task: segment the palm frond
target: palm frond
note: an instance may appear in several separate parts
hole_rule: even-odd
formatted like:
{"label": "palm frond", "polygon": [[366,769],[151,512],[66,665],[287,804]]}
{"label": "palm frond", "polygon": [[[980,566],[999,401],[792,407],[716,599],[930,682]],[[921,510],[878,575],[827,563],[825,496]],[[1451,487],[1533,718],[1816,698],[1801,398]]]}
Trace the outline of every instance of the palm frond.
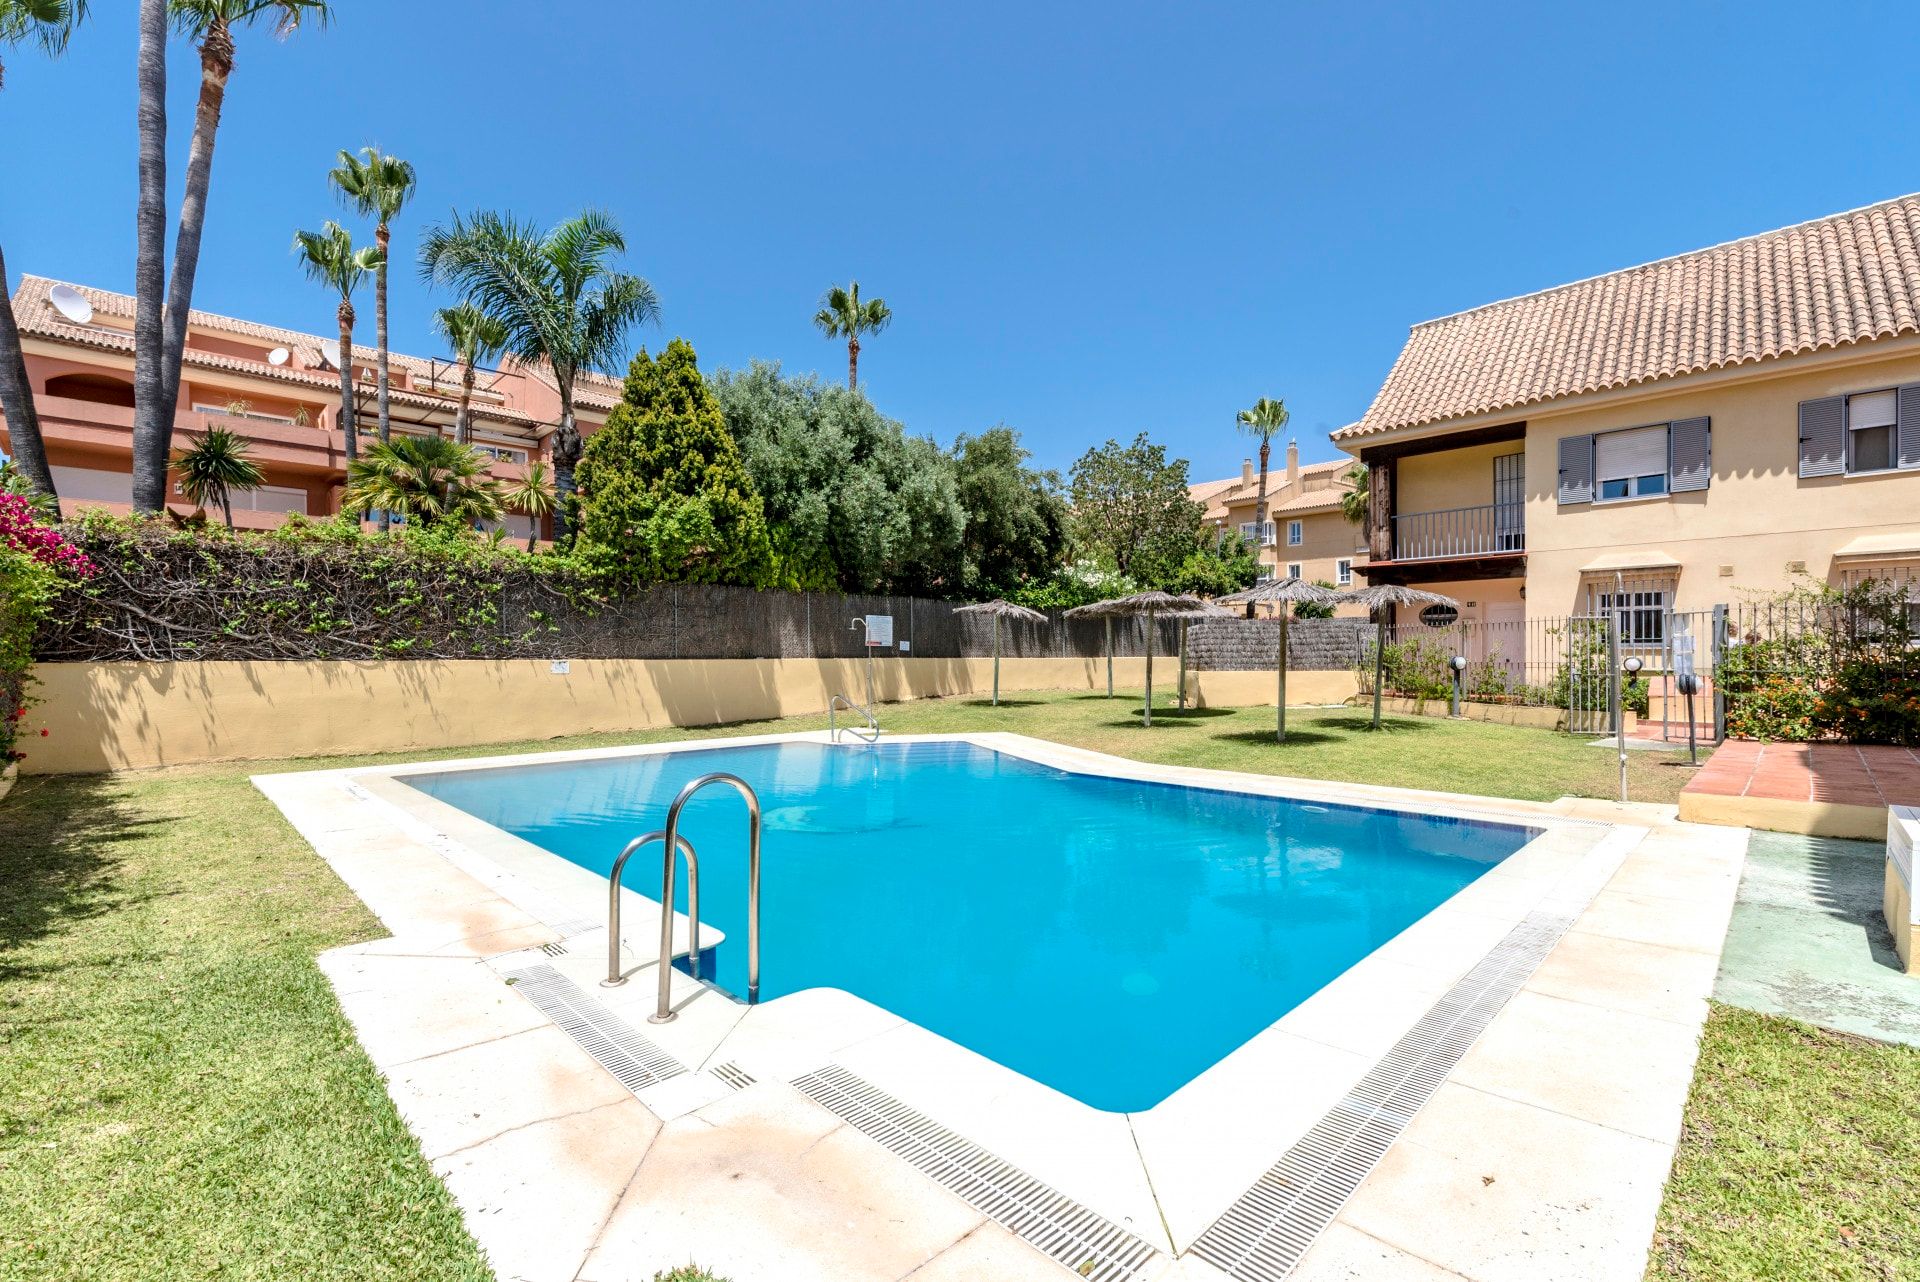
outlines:
{"label": "palm frond", "polygon": [[343,298],[349,298],[368,273],[378,266],[382,256],[376,247],[369,246],[356,249],[352,244],[350,233],[337,222],[329,220],[320,231],[297,230],[292,249],[299,257],[302,268],[309,279],[331,288]]}

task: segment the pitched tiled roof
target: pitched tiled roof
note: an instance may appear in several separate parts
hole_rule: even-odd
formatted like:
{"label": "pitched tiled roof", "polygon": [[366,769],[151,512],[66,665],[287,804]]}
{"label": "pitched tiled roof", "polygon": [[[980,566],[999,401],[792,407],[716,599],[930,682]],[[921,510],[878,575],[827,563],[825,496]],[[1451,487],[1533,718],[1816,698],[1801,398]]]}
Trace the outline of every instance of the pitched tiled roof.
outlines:
{"label": "pitched tiled roof", "polygon": [[[1221,518],[1229,506],[1256,501],[1258,489],[1258,473],[1251,482],[1234,477],[1218,481],[1203,482],[1189,487],[1190,497],[1206,505],[1205,519]],[[1345,488],[1337,486],[1307,490],[1290,498],[1282,498],[1280,492],[1285,482],[1285,469],[1270,469],[1268,480],[1269,514],[1280,512],[1304,512],[1336,509]],[[1319,478],[1326,473],[1341,474],[1354,465],[1352,459],[1337,459],[1318,463],[1305,464],[1301,468],[1302,479]]]}
{"label": "pitched tiled roof", "polygon": [[1552,399],[1920,331],[1920,195],[1909,196],[1462,312],[1414,326],[1406,345],[1362,421],[1333,435],[1342,440],[1464,416],[1514,409]]}
{"label": "pitched tiled roof", "polygon": [[[107,351],[132,354],[136,348],[131,331],[104,325],[75,325],[53,308],[47,294],[55,280],[24,274],[11,302],[20,333]],[[274,366],[264,361],[193,349],[190,345],[182,356],[185,365],[259,377],[298,386],[338,392],[339,379],[337,371]],[[317,365],[320,337],[193,310],[189,312],[190,325],[265,341],[300,351]],[[131,319],[135,310],[132,296],[68,283],[89,300],[97,314]],[[474,417],[519,425],[538,425],[532,417],[514,408],[475,404]],[[446,409],[452,404],[448,398],[391,389],[392,403],[428,409]],[[390,363],[426,373],[431,362],[399,353],[390,353]],[[370,365],[377,359],[376,349],[355,344],[353,361]]]}

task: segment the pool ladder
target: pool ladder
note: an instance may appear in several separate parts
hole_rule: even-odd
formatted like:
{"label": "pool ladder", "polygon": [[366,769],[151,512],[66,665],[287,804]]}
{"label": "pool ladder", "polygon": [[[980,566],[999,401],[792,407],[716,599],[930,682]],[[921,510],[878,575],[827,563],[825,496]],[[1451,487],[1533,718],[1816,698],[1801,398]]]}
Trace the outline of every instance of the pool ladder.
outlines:
{"label": "pool ladder", "polygon": [[849,726],[846,732],[868,743],[876,743],[881,734],[876,718],[869,707],[856,704],[843,695],[833,694],[829,702],[829,742],[838,742],[840,733],[836,718],[837,709],[842,706],[864,718],[867,726],[864,730],[857,726]]}
{"label": "pool ladder", "polygon": [[630,841],[616,860],[609,875],[608,972],[601,986],[614,987],[626,983],[621,967],[621,879],[627,859],[656,840],[664,845],[656,1010],[648,1022],[665,1023],[677,1017],[671,1006],[671,970],[677,855],[685,855],[688,871],[689,971],[697,981],[701,974],[698,858],[693,845],[678,833],[681,813],[688,801],[707,785],[727,784],[739,792],[747,805],[749,821],[748,877],[748,1003],[758,1002],[760,936],[761,807],[753,787],[737,776],[717,771],[699,777],[685,785],[669,808],[665,828],[647,833]]}

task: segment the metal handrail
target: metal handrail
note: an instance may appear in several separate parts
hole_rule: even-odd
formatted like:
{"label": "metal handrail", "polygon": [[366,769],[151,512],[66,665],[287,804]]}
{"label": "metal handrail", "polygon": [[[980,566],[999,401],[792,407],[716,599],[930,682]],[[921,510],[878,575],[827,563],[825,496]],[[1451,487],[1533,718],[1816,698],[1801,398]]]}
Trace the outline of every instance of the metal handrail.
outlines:
{"label": "metal handrail", "polygon": [[[715,772],[698,777],[684,786],[670,807],[662,839],[666,847],[662,874],[660,955],[656,1010],[648,1022],[658,1024],[671,1021],[678,1014],[671,1009],[671,965],[673,934],[673,904],[677,861],[673,852],[681,843],[678,833],[681,811],[689,800],[704,787],[722,782],[735,788],[745,800],[749,814],[748,888],[748,1003],[757,1002],[759,984],[761,811],[758,796],[746,781],[729,773]],[[693,909],[697,901],[697,864],[689,862],[689,909]]]}
{"label": "metal handrail", "polygon": [[[608,973],[600,986],[615,987],[623,985],[627,978],[621,968],[621,882],[625,864],[634,853],[651,842],[665,839],[665,830],[654,830],[630,841],[615,861],[609,875],[608,942]],[[690,965],[694,978],[699,978],[700,954],[698,903],[698,862],[694,847],[684,838],[676,838],[677,848],[685,856],[689,870],[689,908],[691,959]],[[670,922],[671,904],[662,906]]]}
{"label": "metal handrail", "polygon": [[848,732],[868,743],[876,743],[881,734],[876,718],[870,708],[856,704],[846,697],[837,693],[829,697],[829,742],[837,742],[839,731],[837,725],[836,708],[843,705],[851,711],[859,713],[867,723],[868,731],[864,733],[856,727],[849,727]]}
{"label": "metal handrail", "polygon": [[1418,560],[1516,553],[1525,551],[1524,504],[1512,501],[1411,513],[1396,513],[1392,518],[1392,557],[1396,560]]}

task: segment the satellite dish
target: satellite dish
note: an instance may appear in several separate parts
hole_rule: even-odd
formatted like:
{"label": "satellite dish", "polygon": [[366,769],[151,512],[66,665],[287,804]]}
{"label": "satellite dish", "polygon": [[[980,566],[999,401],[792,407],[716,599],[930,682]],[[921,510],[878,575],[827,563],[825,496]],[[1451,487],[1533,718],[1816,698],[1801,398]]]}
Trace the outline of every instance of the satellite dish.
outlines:
{"label": "satellite dish", "polygon": [[65,284],[55,284],[48,290],[48,299],[55,309],[68,321],[77,325],[87,325],[93,320],[93,309],[89,300],[77,290]]}
{"label": "satellite dish", "polygon": [[340,345],[337,339],[328,338],[320,341],[319,348],[322,359],[329,367],[337,370],[341,367],[342,357]]}
{"label": "satellite dish", "polygon": [[275,347],[268,355],[267,359],[269,364],[276,367],[286,365],[292,356],[288,348],[282,347]]}

